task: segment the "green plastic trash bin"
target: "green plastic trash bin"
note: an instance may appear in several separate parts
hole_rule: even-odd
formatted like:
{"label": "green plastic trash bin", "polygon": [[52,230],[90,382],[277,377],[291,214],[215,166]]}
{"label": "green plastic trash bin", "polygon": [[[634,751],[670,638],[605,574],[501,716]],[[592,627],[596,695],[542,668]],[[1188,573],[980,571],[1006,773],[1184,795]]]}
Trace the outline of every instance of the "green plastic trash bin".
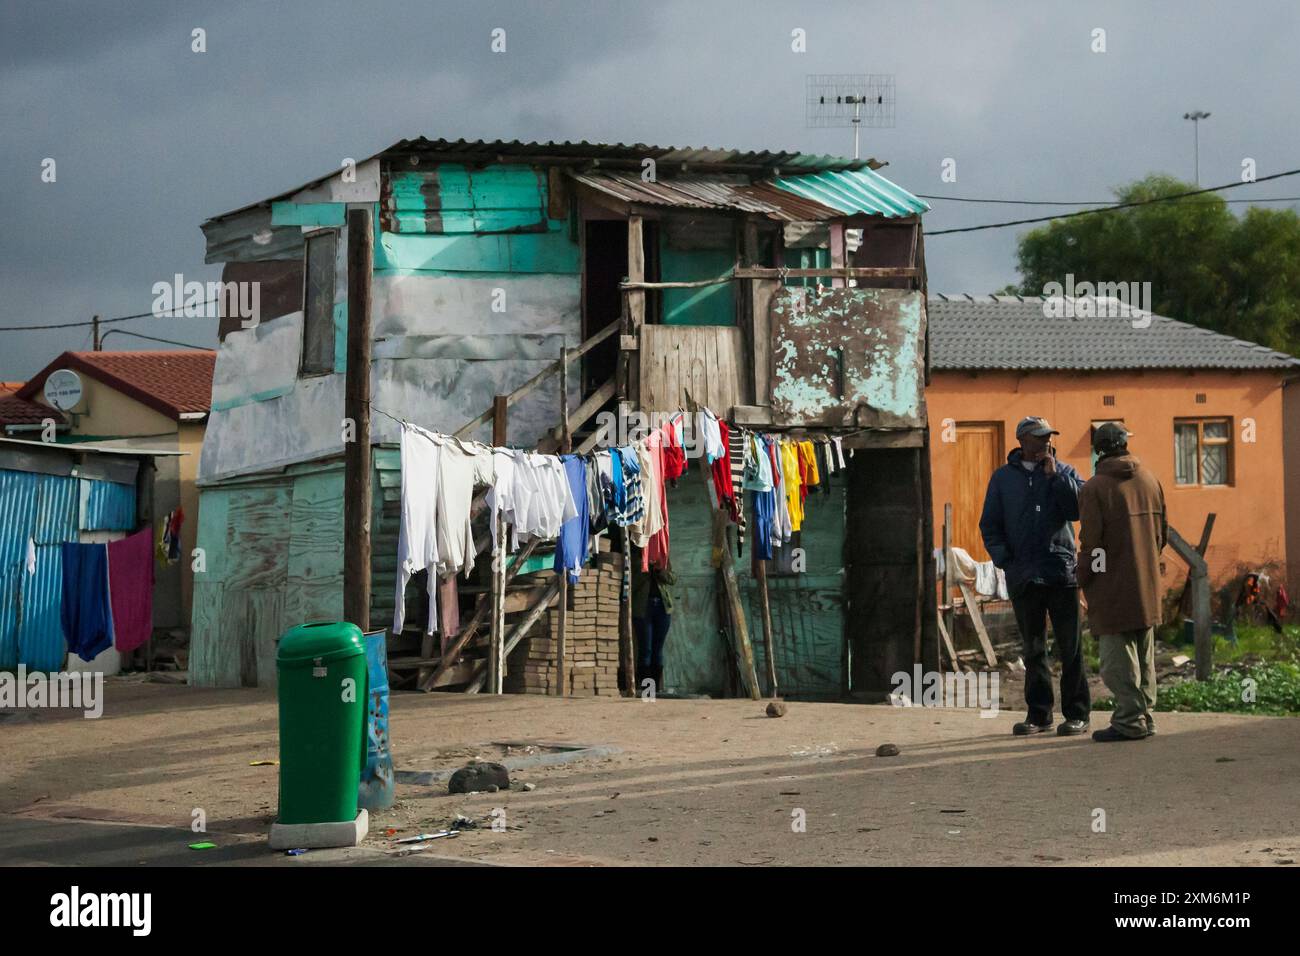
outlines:
{"label": "green plastic trash bin", "polygon": [[302,624],[281,636],[277,654],[280,754],[279,824],[350,822],[357,817],[359,778],[366,759],[367,664],[363,634],[357,626],[344,622]]}

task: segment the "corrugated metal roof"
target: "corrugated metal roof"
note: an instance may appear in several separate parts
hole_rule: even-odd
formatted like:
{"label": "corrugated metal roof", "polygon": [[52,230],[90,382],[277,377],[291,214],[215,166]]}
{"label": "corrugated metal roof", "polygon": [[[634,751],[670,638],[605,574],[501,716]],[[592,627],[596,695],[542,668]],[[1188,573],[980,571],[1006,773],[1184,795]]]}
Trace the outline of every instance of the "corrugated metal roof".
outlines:
{"label": "corrugated metal roof", "polygon": [[927,203],[870,169],[819,172],[811,175],[778,178],[775,182],[776,187],[838,210],[845,215],[860,214],[904,217],[923,213],[931,209]]}
{"label": "corrugated metal roof", "polygon": [[[641,161],[650,157],[666,173],[669,166],[693,165],[747,167],[757,172],[762,170],[804,172],[869,169],[884,165],[873,159],[853,159],[826,154],[806,154],[795,151],[745,151],[725,148],[656,146],[647,144],[609,144],[580,141],[543,142],[428,139],[421,137],[402,140],[357,163],[392,154],[424,153],[448,162],[479,160],[484,156],[505,161],[535,158],[598,164],[602,161]],[[314,187],[339,174],[337,167],[325,175],[273,196],[212,217],[202,227],[206,235],[214,222],[288,197],[302,190]]]}
{"label": "corrugated metal roof", "polygon": [[1082,299],[1064,300],[1075,304],[1076,317],[1057,317],[1045,315],[1046,296],[1003,296],[980,297],[936,295],[930,298],[927,307],[933,368],[937,370],[1106,370],[1159,369],[1264,369],[1295,373],[1300,370],[1300,358],[1157,314],[1134,316],[1118,313],[1119,300],[1086,297],[1093,315],[1077,316]]}
{"label": "corrugated metal roof", "polygon": [[637,175],[612,172],[576,173],[572,178],[577,182],[628,203],[666,207],[746,212],[763,215],[776,220],[793,222],[836,218],[843,215],[835,210],[763,184],[751,184],[747,178],[739,175],[703,174],[674,176],[647,183]]}

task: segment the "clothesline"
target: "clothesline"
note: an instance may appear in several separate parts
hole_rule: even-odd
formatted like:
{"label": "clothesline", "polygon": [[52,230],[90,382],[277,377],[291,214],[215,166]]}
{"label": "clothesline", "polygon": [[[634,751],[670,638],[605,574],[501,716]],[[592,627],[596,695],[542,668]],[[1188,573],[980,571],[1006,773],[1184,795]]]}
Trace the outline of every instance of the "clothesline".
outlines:
{"label": "clothesline", "polygon": [[[754,521],[756,558],[767,560],[803,526],[810,489],[829,491],[829,475],[846,467],[841,438],[796,441],[729,425],[707,408],[671,413],[664,422],[634,442],[581,454],[553,455],[488,445],[435,432],[386,412],[371,404],[373,409],[401,424],[401,518],[399,532],[394,631],[400,633],[404,622],[404,590],[411,577],[423,569],[428,574],[429,615],[425,633],[441,630],[444,650],[458,628],[456,578],[471,573],[477,552],[470,524],[475,488],[485,486],[494,529],[500,518],[512,529],[507,546],[512,553],[524,537],[556,541],[554,569],[576,583],[601,534],[614,526],[625,530],[626,541],[639,551],[642,571],[668,566],[670,526],[666,490],[688,471],[687,449],[702,448],[712,509],[723,509],[738,529],[737,550],[742,552],[747,526],[746,491]],[[695,442],[687,446],[687,421],[693,421]],[[632,555],[624,561],[625,591]],[[493,553],[501,547],[493,534]]]}

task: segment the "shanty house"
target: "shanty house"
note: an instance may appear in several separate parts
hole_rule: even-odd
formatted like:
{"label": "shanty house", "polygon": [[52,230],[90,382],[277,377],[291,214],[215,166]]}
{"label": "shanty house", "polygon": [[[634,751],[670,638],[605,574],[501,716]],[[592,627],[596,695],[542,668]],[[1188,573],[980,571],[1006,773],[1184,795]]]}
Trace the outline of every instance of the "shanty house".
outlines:
{"label": "shanty house", "polygon": [[[371,616],[378,625],[391,620],[400,483],[398,420],[527,448],[594,447],[599,411],[666,413],[695,401],[744,426],[798,435],[838,435],[854,453],[848,470],[819,495],[798,546],[807,561],[774,562],[770,603],[776,671],[783,693],[830,698],[888,688],[890,674],[935,651],[925,396],[927,358],[921,201],[878,174],[875,161],[786,153],[576,143],[404,141],[329,176],[206,221],[207,262],[224,263],[223,282],[259,282],[261,313],[256,323],[224,317],[202,464],[199,544],[208,562],[195,587],[191,680],[204,685],[254,684],[274,679],[274,640],[292,624],[342,617],[344,412],[350,299],[356,301],[362,269],[367,273],[371,338]],[[723,694],[733,662],[719,613],[719,575],[710,558],[708,503],[693,470],[670,495],[674,566],[682,583],[664,683],[683,692]],[[407,588],[409,634],[390,636],[390,652],[429,673],[431,644],[418,635],[420,587]],[[349,268],[350,212],[371,214],[371,262]],[[760,674],[765,664],[753,578],[742,571],[739,588]],[[446,684],[448,660],[433,675]]]}
{"label": "shanty house", "polygon": [[[158,470],[152,478],[153,498],[151,505],[155,539],[160,536],[162,522],[179,509],[179,556],[156,567],[153,609],[155,630],[189,630],[193,579],[191,555],[196,539],[198,494],[195,482],[211,395],[215,353],[205,349],[174,350],[64,351],[21,387],[14,397],[65,425],[57,429],[61,441],[98,443],[110,447],[158,449],[177,453],[145,459]],[[47,403],[44,386],[54,373],[75,375],[80,393],[74,404],[64,404],[62,414]],[[40,438],[37,434],[26,432],[23,437]]]}

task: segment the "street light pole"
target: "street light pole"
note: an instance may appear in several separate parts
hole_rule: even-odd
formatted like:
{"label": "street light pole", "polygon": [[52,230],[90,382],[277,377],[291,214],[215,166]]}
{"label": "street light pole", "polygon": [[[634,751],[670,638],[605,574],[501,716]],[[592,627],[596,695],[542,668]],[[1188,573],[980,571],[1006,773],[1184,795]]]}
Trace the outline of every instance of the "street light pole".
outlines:
{"label": "street light pole", "polygon": [[1197,110],[1184,114],[1183,119],[1192,121],[1194,125],[1195,171],[1195,179],[1197,187],[1200,188],[1199,163],[1199,121],[1212,115],[1208,112]]}

